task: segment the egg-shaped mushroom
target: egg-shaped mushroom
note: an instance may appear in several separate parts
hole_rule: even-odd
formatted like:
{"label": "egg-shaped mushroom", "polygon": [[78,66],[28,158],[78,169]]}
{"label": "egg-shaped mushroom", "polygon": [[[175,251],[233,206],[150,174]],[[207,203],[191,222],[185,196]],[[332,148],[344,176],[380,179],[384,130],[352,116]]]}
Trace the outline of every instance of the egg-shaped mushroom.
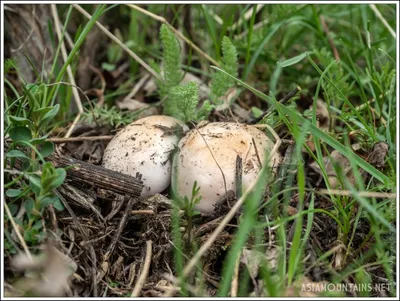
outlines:
{"label": "egg-shaped mushroom", "polygon": [[135,176],[138,171],[141,174],[144,188],[141,194],[143,197],[163,192],[170,185],[171,173],[171,165],[172,153],[176,147],[183,132],[188,130],[187,126],[179,120],[168,116],[159,115],[155,115],[140,119],[130,124],[117,133],[109,143],[105,149],[102,163],[104,167],[128,175]]}
{"label": "egg-shaped mushroom", "polygon": [[203,213],[208,213],[212,212],[217,201],[229,190],[235,191],[236,185],[236,159],[239,154],[242,160],[242,189],[246,190],[256,179],[267,157],[269,158],[269,166],[275,169],[282,158],[278,152],[273,152],[274,142],[262,131],[252,126],[238,123],[214,122],[201,127],[193,129],[187,133],[185,137],[181,139],[178,145],[178,151],[174,157],[172,175],[171,179],[173,192],[178,196],[191,198],[193,186],[196,180],[201,198],[195,209]]}

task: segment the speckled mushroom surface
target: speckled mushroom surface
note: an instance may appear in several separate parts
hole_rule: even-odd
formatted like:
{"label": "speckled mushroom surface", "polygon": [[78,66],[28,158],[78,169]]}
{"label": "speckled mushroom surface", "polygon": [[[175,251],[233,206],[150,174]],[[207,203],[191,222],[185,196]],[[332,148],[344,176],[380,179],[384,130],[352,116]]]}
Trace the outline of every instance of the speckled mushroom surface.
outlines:
{"label": "speckled mushroom surface", "polygon": [[[245,190],[256,178],[266,160],[266,156],[270,156],[274,143],[271,139],[260,130],[248,125],[235,123],[214,122],[210,123],[203,127],[189,131],[184,138],[182,138],[178,145],[179,151],[174,159],[172,177],[172,187],[178,195],[182,197],[186,196],[190,199],[194,182],[197,181],[202,199],[195,209],[205,213],[214,211],[214,205],[225,193],[225,187],[221,169],[225,175],[226,189],[235,191],[236,186],[235,182],[236,160],[237,155],[241,156],[243,165],[242,176],[242,189]],[[280,161],[280,155],[275,152],[269,162],[269,166],[276,167]]]}
{"label": "speckled mushroom surface", "polygon": [[124,128],[116,134],[106,147],[103,158],[103,167],[129,175],[135,176],[137,172],[141,173],[144,186],[141,196],[147,196],[162,192],[170,185],[171,171],[171,153],[175,148],[178,143],[180,131],[175,129],[180,126],[185,132],[189,129],[183,123],[176,119],[168,116],[156,115],[137,120]]}

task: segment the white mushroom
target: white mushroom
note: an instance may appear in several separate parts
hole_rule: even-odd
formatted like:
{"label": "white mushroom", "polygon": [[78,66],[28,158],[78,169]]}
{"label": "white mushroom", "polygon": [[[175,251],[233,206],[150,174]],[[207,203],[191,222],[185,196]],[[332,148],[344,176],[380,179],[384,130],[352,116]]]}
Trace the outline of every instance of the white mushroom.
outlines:
{"label": "white mushroom", "polygon": [[280,163],[280,156],[278,152],[271,153],[275,143],[265,134],[251,125],[233,123],[214,122],[188,132],[185,137],[181,139],[178,146],[179,150],[174,159],[172,175],[172,189],[178,196],[191,198],[192,190],[195,180],[200,188],[199,194],[202,198],[195,209],[204,213],[213,212],[215,203],[229,190],[235,191],[236,158],[238,154],[242,159],[242,187],[243,191],[254,182],[267,157],[272,156],[268,165],[274,168]]}
{"label": "white mushroom", "polygon": [[180,135],[184,131],[188,130],[187,126],[177,119],[168,116],[156,115],[144,118],[136,121],[127,126],[115,135],[106,147],[103,158],[103,166],[109,169],[133,176],[138,172],[142,175],[142,179],[144,184],[144,188],[141,195],[147,196],[162,192],[169,186],[171,175],[171,155],[179,141]]}

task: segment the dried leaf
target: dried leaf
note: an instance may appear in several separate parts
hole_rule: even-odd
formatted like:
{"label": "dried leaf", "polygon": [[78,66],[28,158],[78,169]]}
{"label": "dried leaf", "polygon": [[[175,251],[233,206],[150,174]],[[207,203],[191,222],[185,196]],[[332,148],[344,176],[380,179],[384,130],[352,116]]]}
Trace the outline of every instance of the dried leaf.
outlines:
{"label": "dried leaf", "polygon": [[224,102],[216,107],[216,111],[221,111],[229,108],[231,104],[233,98],[236,94],[237,92],[237,88],[233,87],[229,88],[225,95],[222,98],[221,96],[221,100]]}
{"label": "dried leaf", "polygon": [[[325,131],[328,131],[330,127],[331,121],[328,109],[326,103],[320,99],[318,99],[316,105],[316,111],[317,127]],[[315,151],[315,147],[312,135],[310,135],[307,141],[307,144],[312,151]],[[309,108],[309,112],[310,110],[312,113],[313,107],[312,103]]]}
{"label": "dried leaf", "polygon": [[389,146],[387,143],[383,142],[379,142],[374,145],[372,152],[369,155],[367,159],[368,162],[374,166],[378,168],[383,168],[385,164],[385,158],[387,155],[389,150]]}
{"label": "dried leaf", "polygon": [[253,279],[258,276],[259,266],[267,264],[269,267],[269,269],[274,270],[277,268],[277,261],[280,254],[278,248],[268,248],[265,254],[259,251],[255,250],[244,249],[241,256],[240,261],[241,263],[245,264],[248,269],[250,275]]}
{"label": "dried leaf", "polygon": [[15,288],[24,292],[24,294],[31,294],[37,296],[47,297],[65,296],[69,283],[69,279],[77,269],[77,264],[70,258],[51,245],[45,245],[43,253],[30,259],[27,255],[22,253],[15,256],[12,261],[12,265],[16,270],[25,271],[25,276],[17,281],[14,285]]}
{"label": "dried leaf", "polygon": [[[326,103],[324,102],[320,99],[318,99],[317,102],[316,110],[317,124],[318,127],[324,130],[328,130],[331,122],[328,109]],[[311,111],[312,110],[312,106],[310,106]]]}
{"label": "dried leaf", "polygon": [[150,105],[146,103],[138,101],[138,100],[130,98],[131,99],[124,99],[121,101],[117,102],[117,104],[116,104],[119,109],[124,110],[135,111],[143,109],[148,108]]}
{"label": "dried leaf", "polygon": [[[339,180],[337,177],[337,173],[335,169],[335,166],[339,167],[343,175],[347,177],[350,182],[354,185],[355,179],[353,173],[351,172],[352,168],[349,159],[336,150],[334,150],[331,155],[323,158],[323,161],[326,172],[329,179],[330,186],[334,189],[339,188],[340,184]],[[322,171],[316,161],[308,165],[315,171],[322,176]]]}

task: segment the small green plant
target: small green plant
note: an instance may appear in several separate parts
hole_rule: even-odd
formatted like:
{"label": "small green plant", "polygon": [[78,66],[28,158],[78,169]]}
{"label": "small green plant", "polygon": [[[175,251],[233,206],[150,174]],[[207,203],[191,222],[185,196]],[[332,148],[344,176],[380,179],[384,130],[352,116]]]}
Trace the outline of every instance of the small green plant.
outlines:
{"label": "small green plant", "polygon": [[[22,83],[23,95],[11,102],[6,98],[5,122],[6,150],[4,160],[5,170],[5,193],[12,217],[22,230],[25,241],[34,245],[42,241],[45,236],[42,217],[44,210],[47,206],[52,205],[58,210],[63,210],[63,205],[54,193],[54,189],[62,184],[66,176],[66,171],[62,168],[55,168],[51,162],[47,162],[46,158],[54,152],[54,146],[52,142],[46,141],[49,129],[54,125],[54,121],[59,109],[59,104],[53,105],[48,105],[46,100],[49,90],[49,86],[39,81],[38,83],[30,84]],[[19,207],[23,207],[25,211],[23,216],[16,216]],[[13,247],[13,243],[9,241],[6,246]]]}
{"label": "small green plant", "polygon": [[175,203],[178,207],[179,208],[184,211],[184,213],[187,218],[187,226],[186,231],[188,235],[187,244],[189,246],[191,246],[192,240],[191,236],[191,232],[193,227],[193,217],[199,214],[199,212],[195,210],[195,206],[201,201],[202,197],[199,195],[200,187],[197,186],[197,182],[195,181],[192,188],[192,194],[190,199],[186,196],[182,197],[176,196],[174,198]]}
{"label": "small green plant", "polygon": [[198,85],[194,82],[190,82],[185,85],[180,85],[183,78],[183,72],[181,69],[180,55],[181,51],[180,45],[174,34],[165,24],[161,26],[160,34],[163,46],[163,72],[164,81],[158,83],[160,96],[164,101],[164,113],[179,119],[185,122],[202,120],[206,118],[213,108],[209,102],[210,101],[205,101],[202,106],[198,109],[199,101],[199,90]]}
{"label": "small green plant", "polygon": [[[164,80],[159,86],[160,91],[159,92],[161,97],[163,98],[168,95],[169,92],[172,87],[179,85],[183,78],[183,72],[181,69],[181,60],[180,56],[181,52],[181,47],[173,32],[165,25],[163,24],[160,30],[160,35],[163,47],[163,66]],[[169,99],[166,103],[164,109],[166,114],[170,114],[170,110],[173,110],[173,106],[168,104]]]}
{"label": "small green plant", "polygon": [[[174,34],[165,24],[161,26],[160,34],[163,46],[163,72],[164,81],[158,82],[160,96],[164,101],[164,113],[179,119],[185,122],[202,120],[207,118],[209,114],[215,106],[224,103],[221,99],[235,83],[232,79],[224,74],[218,72],[214,73],[211,83],[211,91],[210,100],[205,100],[199,109],[199,96],[198,87],[195,82],[190,82],[185,85],[180,85],[183,78],[183,71],[181,70],[180,45]],[[222,41],[222,57],[221,68],[233,76],[238,76],[238,65],[237,50],[229,38],[225,36]]]}
{"label": "small green plant", "polygon": [[[225,36],[222,41],[222,57],[221,68],[234,77],[238,77],[238,63],[237,52],[236,48],[233,44],[228,37]],[[235,82],[232,78],[220,72],[216,72],[213,76],[211,84],[211,97],[212,103],[217,105],[222,103],[221,99],[231,87],[234,86]]]}
{"label": "small green plant", "polygon": [[138,110],[137,112],[123,111],[119,110],[117,107],[113,106],[110,108],[100,107],[96,107],[90,110],[85,110],[83,116],[83,120],[87,121],[90,124],[97,123],[110,125],[117,128],[125,125],[129,124],[134,121],[142,110]]}
{"label": "small green plant", "polygon": [[172,111],[172,115],[185,122],[202,120],[206,118],[212,109],[214,107],[208,102],[210,101],[205,101],[199,110],[197,107],[199,100],[198,92],[199,90],[198,85],[194,82],[189,82],[188,84],[181,86],[175,86],[171,88],[169,95],[170,99],[173,103],[171,107]]}

